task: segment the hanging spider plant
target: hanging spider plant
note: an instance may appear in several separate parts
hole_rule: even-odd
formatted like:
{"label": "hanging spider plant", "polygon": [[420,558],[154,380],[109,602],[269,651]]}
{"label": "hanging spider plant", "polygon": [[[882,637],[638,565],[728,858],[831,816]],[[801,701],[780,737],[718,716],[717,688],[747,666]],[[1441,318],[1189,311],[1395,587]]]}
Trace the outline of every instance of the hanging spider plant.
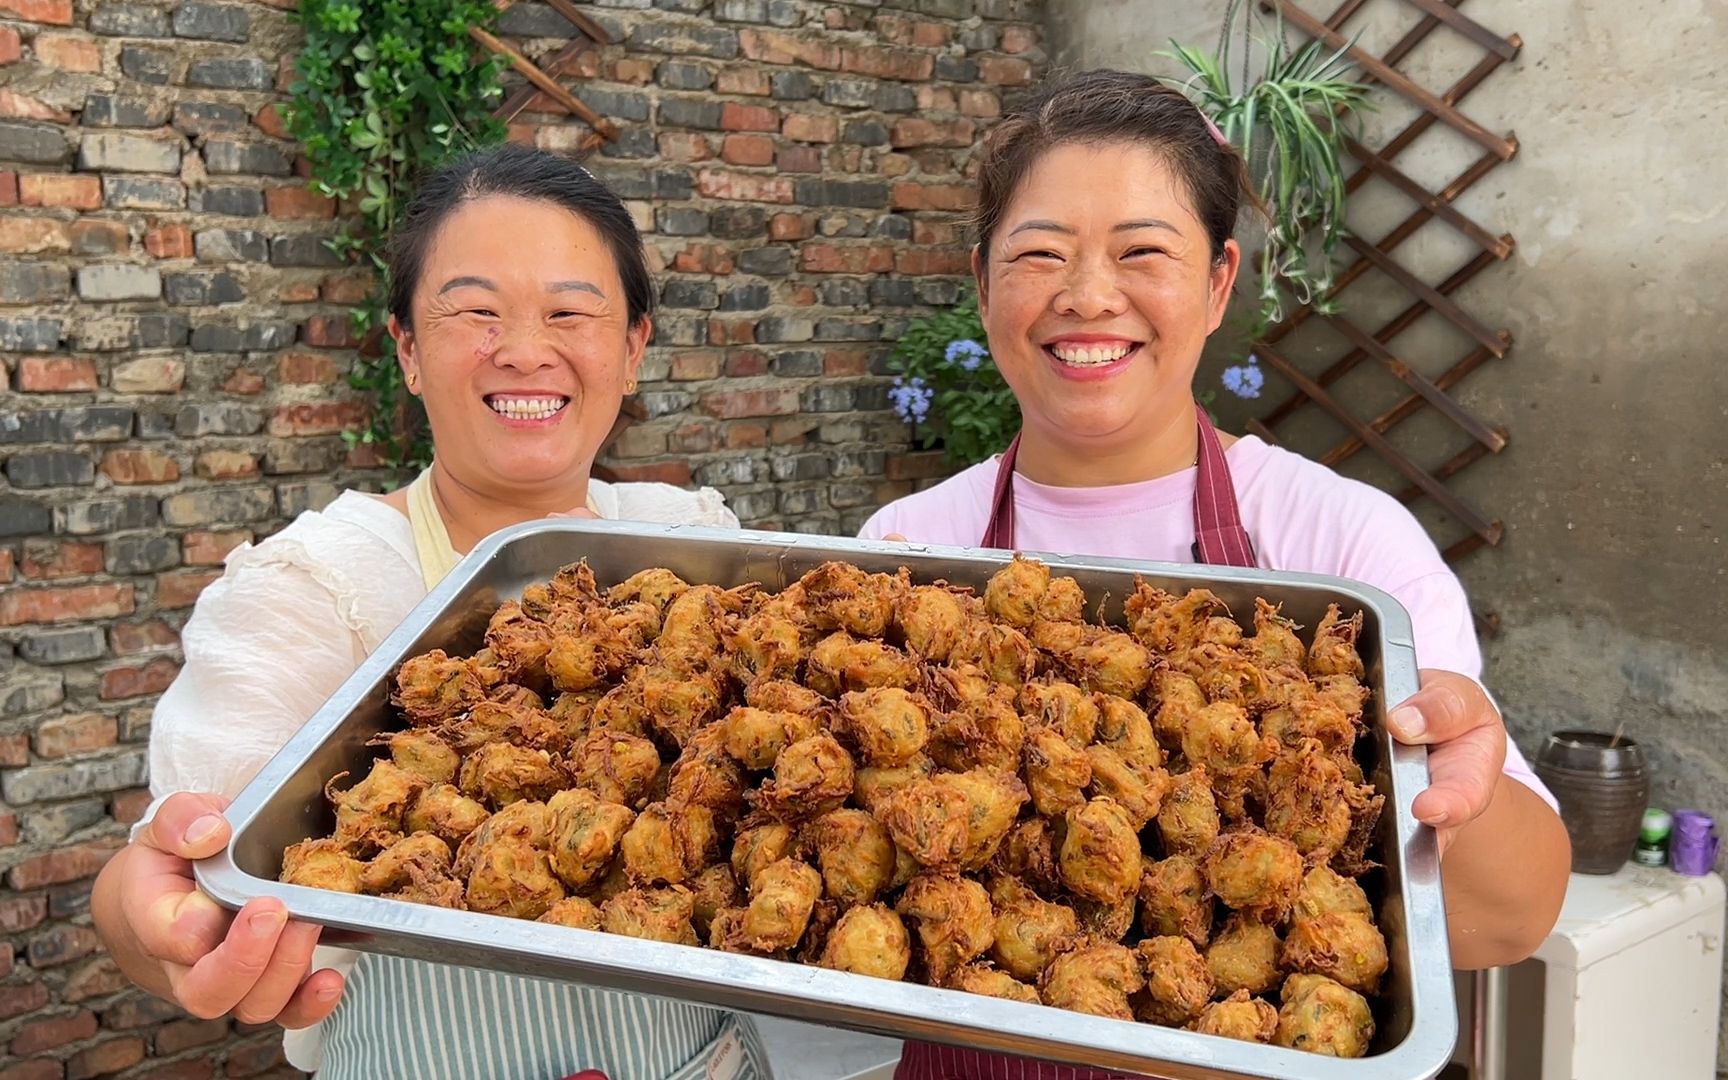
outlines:
{"label": "hanging spider plant", "polygon": [[[1172,41],[1170,56],[1190,71],[1182,87],[1242,153],[1269,216],[1265,242],[1258,257],[1260,320],[1252,337],[1256,339],[1284,318],[1284,286],[1300,302],[1326,313],[1336,309],[1329,293],[1335,278],[1334,252],[1345,233],[1345,178],[1342,171],[1343,126],[1352,112],[1364,104],[1368,86],[1347,76],[1354,66],[1343,47],[1331,52],[1317,39],[1292,50],[1286,42],[1281,14],[1270,35],[1253,32],[1263,27],[1259,17],[1245,14],[1243,0],[1231,0],[1216,53],[1210,55]],[[1243,20],[1241,36],[1241,81],[1231,82],[1231,43],[1238,18]],[[1259,77],[1250,76],[1250,55],[1257,40],[1266,57]]]}

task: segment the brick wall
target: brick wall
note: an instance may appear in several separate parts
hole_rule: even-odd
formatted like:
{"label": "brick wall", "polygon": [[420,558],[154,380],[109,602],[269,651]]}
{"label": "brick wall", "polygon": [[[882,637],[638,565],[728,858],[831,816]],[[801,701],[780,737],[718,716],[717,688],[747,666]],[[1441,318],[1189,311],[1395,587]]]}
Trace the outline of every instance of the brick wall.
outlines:
{"label": "brick wall", "polygon": [[[331,499],[341,487],[387,479],[370,461],[346,453],[339,432],[361,415],[343,380],[354,359],[345,308],[366,286],[323,248],[339,209],[312,195],[276,112],[296,35],[282,1],[0,0],[0,650],[0,1080],[98,1076],[241,1077],[282,1071],[275,1032],[192,1019],[127,987],[88,927],[91,879],[144,807],[150,703],[178,670],[178,627],[228,551]],[[908,433],[887,409],[881,361],[905,319],[956,296],[966,263],[959,223],[969,147],[1042,60],[1029,0],[906,0],[878,5],[763,0],[616,0],[585,6],[621,43],[583,56],[567,74],[581,97],[624,129],[589,165],[629,200],[663,283],[663,311],[640,393],[650,418],[625,433],[609,462],[622,476],[719,486],[747,524],[850,533],[875,506],[912,488],[894,456]],[[539,61],[566,44],[569,26],[547,6],[521,2],[503,16],[501,34]],[[587,131],[541,100],[517,118],[511,138],[571,150]]]}

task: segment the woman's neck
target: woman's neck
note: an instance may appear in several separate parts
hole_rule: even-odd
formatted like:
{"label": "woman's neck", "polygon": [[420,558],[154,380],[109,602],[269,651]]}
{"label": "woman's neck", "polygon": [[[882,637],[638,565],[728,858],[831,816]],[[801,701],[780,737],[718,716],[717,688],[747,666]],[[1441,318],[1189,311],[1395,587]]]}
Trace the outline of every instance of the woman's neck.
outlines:
{"label": "woman's neck", "polygon": [[584,469],[576,482],[549,486],[545,489],[502,497],[485,493],[463,484],[435,459],[431,468],[432,493],[452,546],[458,553],[466,553],[488,535],[508,526],[582,508],[587,504],[588,476]]}
{"label": "woman's neck", "polygon": [[1198,430],[1192,408],[1181,409],[1147,435],[1128,442],[1105,445],[1080,444],[1030,424],[1023,430],[1014,470],[1034,482],[1055,487],[1098,487],[1128,484],[1156,479],[1195,466],[1198,455]]}

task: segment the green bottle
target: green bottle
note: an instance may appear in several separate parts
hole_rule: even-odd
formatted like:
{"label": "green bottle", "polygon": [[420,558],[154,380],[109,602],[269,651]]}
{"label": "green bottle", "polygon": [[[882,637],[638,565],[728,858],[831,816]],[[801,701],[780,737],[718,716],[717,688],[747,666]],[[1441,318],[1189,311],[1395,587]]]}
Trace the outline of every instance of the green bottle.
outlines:
{"label": "green bottle", "polygon": [[1667,861],[1667,850],[1673,818],[1660,808],[1650,807],[1644,813],[1638,840],[1632,860],[1638,865],[1652,867],[1664,866]]}

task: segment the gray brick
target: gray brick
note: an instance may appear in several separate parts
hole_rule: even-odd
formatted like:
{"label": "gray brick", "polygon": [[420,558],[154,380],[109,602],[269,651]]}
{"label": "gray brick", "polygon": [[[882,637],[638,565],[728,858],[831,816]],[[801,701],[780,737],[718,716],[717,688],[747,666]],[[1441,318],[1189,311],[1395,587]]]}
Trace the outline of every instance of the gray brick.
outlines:
{"label": "gray brick", "polygon": [[773,490],[749,492],[728,492],[727,502],[744,525],[771,518],[775,512],[776,496]]}
{"label": "gray brick", "polygon": [[770,369],[776,377],[805,377],[820,376],[823,371],[823,356],[819,351],[799,350],[778,353],[770,359]]}
{"label": "gray brick", "polygon": [[866,146],[888,145],[890,139],[890,129],[885,125],[875,120],[853,120],[842,126],[841,141],[845,143]]}
{"label": "gray brick", "polygon": [[670,415],[688,410],[694,403],[694,395],[684,391],[669,390],[640,393],[639,398],[650,419]]}
{"label": "gray brick", "polygon": [[707,90],[713,85],[715,78],[714,72],[707,66],[693,62],[668,60],[661,63],[656,70],[656,82],[663,87],[675,90],[698,91]]}
{"label": "gray brick", "polygon": [[779,493],[779,509],[782,514],[801,516],[823,509],[824,503],[820,489],[803,489],[801,490],[786,490]]}
{"label": "gray brick", "polygon": [[970,17],[973,13],[973,0],[917,0],[916,9],[919,13],[949,19],[962,19]]}
{"label": "gray brick", "polygon": [[270,254],[270,241],[264,234],[250,230],[210,229],[195,233],[195,249],[198,260],[202,262],[268,262]]}
{"label": "gray brick", "polygon": [[[35,844],[57,844],[73,834],[103,820],[107,815],[106,799],[97,798],[56,804],[24,814],[21,821],[23,835],[28,842]],[[86,910],[88,901],[84,900],[75,906]],[[68,914],[82,914],[81,910]]]}
{"label": "gray brick", "polygon": [[162,276],[160,271],[152,267],[123,264],[100,264],[79,268],[77,276],[77,285],[80,298],[87,301],[114,301],[156,299],[162,294]]}
{"label": "gray brick", "polygon": [[[708,6],[709,0],[652,0],[652,5],[655,10],[666,11],[687,14],[697,14],[701,12]],[[647,6],[640,0],[623,0],[618,6]]]}
{"label": "gray brick", "polygon": [[741,251],[737,258],[738,268],[745,273],[764,276],[781,276],[791,273],[793,266],[793,250],[787,246],[771,246]]}
{"label": "gray brick", "polygon": [[887,239],[900,240],[911,240],[913,232],[912,221],[906,216],[891,213],[876,217],[872,235]]}
{"label": "gray brick", "polygon": [[105,94],[91,94],[86,97],[80,116],[80,123],[86,127],[126,127],[153,128],[161,126],[167,119],[169,104],[165,101]]}
{"label": "gray brick", "polygon": [[177,143],[163,139],[117,132],[85,133],[80,143],[79,168],[85,170],[111,172],[174,173],[179,170],[181,149]]}
{"label": "gray brick", "polygon": [[838,452],[832,455],[831,462],[834,477],[849,478],[884,475],[886,452],[879,450],[862,451]]}
{"label": "gray brick", "polygon": [[653,198],[654,186],[652,177],[645,171],[639,168],[615,165],[608,162],[591,162],[589,166],[591,172],[615,194],[622,199],[636,199],[647,200]]}
{"label": "gray brick", "polygon": [[158,409],[140,409],[137,418],[137,437],[141,439],[156,440],[170,438],[174,433],[174,414]]}
{"label": "gray brick", "polygon": [[[0,537],[30,536],[46,534],[52,529],[52,514],[47,506],[27,500],[0,496]],[[0,434],[5,430],[0,423]]]}
{"label": "gray brick", "polygon": [[829,503],[836,508],[846,508],[876,505],[876,496],[872,485],[867,483],[836,483],[829,486]]}
{"label": "gray brick", "polygon": [[270,243],[270,262],[275,267],[340,267],[346,265],[345,260],[329,248],[328,237],[318,235],[275,236]]}
{"label": "gray brick", "polygon": [[62,336],[63,325],[59,319],[40,317],[23,317],[19,318],[0,318],[0,352],[38,352],[53,351],[59,347]]}
{"label": "gray brick", "polygon": [[88,456],[74,452],[50,451],[44,452],[14,454],[5,462],[6,477],[15,488],[28,489],[92,484],[94,480],[94,464]]}
{"label": "gray brick", "polygon": [[869,236],[873,230],[873,221],[869,216],[841,213],[827,214],[818,221],[818,229],[824,237],[860,238]]}
{"label": "gray brick", "polygon": [[984,23],[979,26],[961,29],[957,35],[957,41],[970,53],[996,51],[1000,38],[999,28],[989,23]]}
{"label": "gray brick", "polygon": [[668,98],[661,101],[659,107],[659,121],[661,125],[706,130],[720,130],[722,106],[718,101],[680,98]]}
{"label": "gray brick", "polygon": [[102,657],[108,650],[105,635],[101,627],[77,627],[59,630],[36,630],[19,642],[19,655],[29,662],[41,665],[56,665],[84,662]]}
{"label": "gray brick", "polygon": [[105,3],[97,6],[90,17],[89,28],[93,33],[110,36],[164,38],[170,36],[169,21],[165,13],[159,9],[141,4],[121,3]]}
{"label": "gray brick", "polygon": [[276,146],[260,142],[242,142],[212,139],[206,142],[202,153],[210,174],[253,174],[277,176],[289,176],[293,167],[290,158]]}
{"label": "gray brick", "polygon": [[601,154],[608,158],[631,159],[641,159],[654,158],[659,154],[655,132],[647,126],[627,127],[620,130],[618,138],[614,141],[604,143],[600,149]]}
{"label": "gray brick", "polygon": [[645,22],[632,27],[629,37],[629,49],[683,55],[698,55],[721,59],[736,59],[739,51],[736,31],[711,26],[662,22]]}
{"label": "gray brick", "polygon": [[795,182],[795,197],[797,202],[803,205],[815,207],[831,206],[866,209],[884,209],[889,203],[889,187],[884,181],[846,181],[819,179],[806,179]]}
{"label": "gray brick", "polygon": [[58,674],[50,677],[10,683],[0,693],[0,716],[15,716],[38,712],[54,707],[64,701],[64,678]]}
{"label": "gray brick", "polygon": [[113,406],[92,406],[80,408],[60,409],[38,409],[28,412],[0,411],[0,443],[20,444],[46,442],[63,443],[69,441],[112,441],[126,438],[130,433],[134,414],[132,409]]}
{"label": "gray brick", "polygon": [[344,456],[345,448],[340,439],[290,438],[270,441],[264,456],[263,471],[269,475],[320,473],[331,471]]}
{"label": "gray brick", "polygon": [[0,304],[18,305],[48,303],[65,299],[69,295],[70,273],[64,265],[56,263],[15,262],[0,266]]}
{"label": "gray brick", "polygon": [[717,288],[710,280],[695,280],[672,278],[664,282],[661,293],[661,303],[665,308],[712,310],[719,304]]}
{"label": "gray brick", "polygon": [[737,311],[755,311],[764,309],[772,303],[772,295],[770,287],[766,284],[753,282],[734,285],[728,288],[720,297],[719,310],[728,312]]}
{"label": "gray brick", "polygon": [[222,89],[270,90],[274,84],[274,74],[270,66],[259,58],[211,58],[192,62],[185,77],[188,85]]}
{"label": "gray brick", "polygon": [[765,482],[769,479],[767,462],[757,458],[743,456],[708,461],[693,469],[693,477],[697,484],[719,487],[760,482]]}
{"label": "gray brick", "polygon": [[807,72],[796,70],[775,72],[771,77],[771,91],[774,98],[782,100],[806,100],[814,96],[817,91],[815,82]]}
{"label": "gray brick", "polygon": [[931,279],[916,282],[916,292],[920,303],[935,306],[950,306],[958,302],[963,291],[960,283],[950,279]]}
{"label": "gray brick", "polygon": [[829,475],[829,463],[826,457],[820,453],[776,458],[771,462],[771,476],[777,482],[823,479]]}
{"label": "gray brick", "polygon": [[214,102],[191,101],[177,103],[174,108],[172,122],[175,128],[189,135],[232,134],[250,132],[252,119],[246,109],[236,105]]}
{"label": "gray brick", "polygon": [[978,80],[978,68],[976,62],[968,58],[955,56],[945,53],[938,53],[935,58],[934,74],[937,79],[962,83],[972,83]]}
{"label": "gray brick", "polygon": [[674,236],[704,236],[709,230],[710,224],[709,215],[704,211],[693,208],[670,207],[657,209],[655,213],[655,225],[658,233]]}
{"label": "gray brick", "polygon": [[141,786],[147,776],[146,751],[140,749],[124,751],[115,755],[89,759],[67,764],[41,765],[9,770],[0,776],[0,792],[8,803],[19,805],[50,799],[62,799]]}
{"label": "gray brick", "polygon": [[824,82],[820,99],[827,104],[845,108],[863,109],[872,107],[877,84],[872,80],[860,78],[847,78],[833,77]]}
{"label": "gray brick", "polygon": [[814,324],[811,319],[804,318],[777,316],[770,316],[757,321],[755,339],[762,343],[803,342],[811,340],[814,335]]}
{"label": "gray brick", "polygon": [[799,26],[803,20],[802,13],[794,0],[768,0],[768,21],[770,25],[783,28],[789,28]]}
{"label": "gray brick", "polygon": [[886,383],[881,383],[858,387],[855,402],[856,408],[860,411],[879,411],[888,409],[890,405],[888,394],[891,387]]}
{"label": "gray brick", "polygon": [[822,302],[829,307],[855,307],[865,305],[869,300],[870,287],[865,281],[854,279],[837,279],[824,281],[821,287]]}
{"label": "gray brick", "polygon": [[717,20],[761,24],[768,22],[768,5],[766,0],[714,0],[713,15]]}
{"label": "gray brick", "polygon": [[73,535],[99,535],[118,531],[150,528],[158,525],[160,521],[158,501],[154,496],[133,495],[113,498],[93,499],[57,508],[57,532]]}
{"label": "gray brick", "polygon": [[[667,312],[656,314],[652,340],[654,344],[664,346],[693,346],[706,343],[707,319],[702,316],[682,316]],[[647,369],[649,364],[656,361],[653,356],[644,362],[643,382],[653,381]],[[658,379],[666,378],[665,368],[669,368],[669,360],[658,360],[663,367]]]}
{"label": "gray brick", "polygon": [[911,280],[883,278],[878,278],[870,281],[868,301],[874,305],[891,306],[910,306],[918,303],[915,284]]}
{"label": "gray brick", "polygon": [[243,43],[248,39],[250,17],[248,11],[240,6],[194,2],[183,2],[175,9],[172,21],[173,32],[178,37]]}
{"label": "gray brick", "polygon": [[186,187],[181,181],[174,179],[134,176],[103,176],[104,206],[110,209],[180,209],[186,206]]}
{"label": "gray brick", "polygon": [[767,223],[767,210],[760,206],[748,205],[718,207],[710,211],[711,226],[715,237],[725,239],[748,239],[760,237],[764,233]]}
{"label": "gray brick", "polygon": [[[832,421],[820,425],[817,432],[819,441],[828,444],[859,442],[868,440],[868,427],[861,419],[849,419]],[[839,501],[835,499],[835,505],[842,505]]]}
{"label": "gray brick", "polygon": [[496,25],[499,33],[513,36],[566,39],[571,37],[575,27],[548,5],[537,3],[517,3],[506,10],[499,18]]}
{"label": "gray brick", "polygon": [[0,123],[0,161],[42,165],[61,165],[71,160],[71,149],[61,128],[21,123]]}
{"label": "gray brick", "polygon": [[259,409],[237,404],[219,403],[189,404],[181,407],[176,417],[175,430],[179,436],[188,438],[210,435],[252,435],[263,429],[264,415]]}
{"label": "gray brick", "polygon": [[164,276],[164,293],[169,303],[179,305],[207,305],[233,303],[245,299],[245,293],[239,282],[230,274],[218,272],[193,272],[189,273],[169,273]]}
{"label": "gray brick", "polygon": [[653,173],[653,197],[660,200],[688,200],[694,196],[694,180],[688,171],[669,166],[662,166]]}
{"label": "gray brick", "polygon": [[814,333],[814,340],[836,342],[869,341],[879,340],[881,336],[880,320],[872,319],[846,319],[830,318],[817,321]]}
{"label": "gray brick", "polygon": [[579,83],[574,90],[576,97],[604,116],[619,120],[641,122],[649,120],[650,106],[648,97],[641,92],[604,90]]}
{"label": "gray brick", "polygon": [[203,324],[194,328],[191,335],[190,348],[196,352],[224,352],[265,351],[283,348],[293,344],[297,333],[297,323],[291,321],[283,323],[257,322],[242,326],[218,324]]}
{"label": "gray brick", "polygon": [[135,46],[124,46],[121,51],[120,59],[122,72],[129,78],[150,84],[165,85],[171,81],[173,55],[160,49]]}
{"label": "gray brick", "polygon": [[[161,500],[163,521],[171,526],[180,527],[221,523],[242,523],[260,521],[271,517],[274,506],[273,492],[267,487],[248,488],[214,488],[180,493]],[[284,513],[289,513],[285,502]]]}
{"label": "gray brick", "polygon": [[108,542],[106,568],[110,575],[138,575],[159,572],[180,564],[180,549],[175,537],[158,535],[137,535],[116,538]]}
{"label": "gray brick", "polygon": [[265,205],[262,192],[257,189],[239,186],[210,186],[201,191],[193,189],[190,199],[190,209],[204,213],[237,216],[258,216],[264,213]]}
{"label": "gray brick", "polygon": [[311,481],[302,483],[286,483],[279,485],[277,495],[282,516],[291,518],[309,510],[321,510],[335,500],[340,495],[340,488],[327,481]]}
{"label": "gray brick", "polygon": [[841,528],[835,515],[819,515],[789,522],[787,524],[788,531],[799,534],[816,535],[848,535],[852,534]]}
{"label": "gray brick", "polygon": [[142,349],[180,347],[188,341],[190,332],[189,320],[183,315],[151,314],[138,317],[134,323],[132,338],[133,347]]}
{"label": "gray brick", "polygon": [[854,409],[855,388],[848,385],[832,383],[820,383],[806,388],[801,394],[801,407],[803,411],[815,413],[842,412]]}

